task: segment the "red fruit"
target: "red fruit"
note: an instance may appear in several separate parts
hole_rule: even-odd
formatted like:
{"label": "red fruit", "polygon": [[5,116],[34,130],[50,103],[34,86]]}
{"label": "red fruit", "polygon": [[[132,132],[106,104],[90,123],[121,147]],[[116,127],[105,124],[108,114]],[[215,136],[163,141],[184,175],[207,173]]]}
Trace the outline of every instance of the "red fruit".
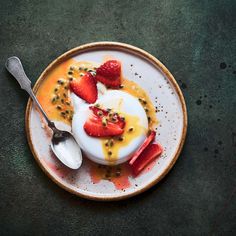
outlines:
{"label": "red fruit", "polygon": [[73,92],[78,96],[85,100],[86,102],[90,103],[94,103],[97,99],[98,92],[97,89],[96,82],[93,75],[90,73],[88,72],[83,76],[70,82],[70,87]]}
{"label": "red fruit", "polygon": [[120,86],[121,85],[121,81],[120,77],[115,78],[117,79],[112,79],[104,77],[100,75],[96,75],[96,80],[106,85],[107,86],[114,88],[116,88]]}
{"label": "red fruit", "polygon": [[116,60],[109,60],[99,67],[96,71],[96,80],[110,87],[119,87],[121,84],[121,77],[120,79],[121,71],[121,63]]}
{"label": "red fruit", "polygon": [[[90,136],[97,137],[101,137],[114,136],[121,135],[124,131],[125,121],[119,117],[118,113],[114,115],[115,121],[111,121],[113,120],[108,116],[109,112],[106,110],[93,106],[91,106],[90,109],[93,112],[87,121],[85,122],[84,127],[85,132]],[[104,126],[104,122],[105,120],[105,124]]]}
{"label": "red fruit", "polygon": [[151,131],[151,132],[148,137],[147,137],[142,145],[135,153],[129,162],[130,166],[131,164],[132,166],[135,161],[140,155],[149,144],[154,140],[156,133],[155,131]]}
{"label": "red fruit", "polygon": [[[95,106],[90,106],[90,108],[89,106],[90,110],[92,110],[94,115],[99,116],[101,119],[104,116],[108,116],[109,112],[106,110],[99,108]],[[112,117],[113,119],[117,119],[116,120],[115,124],[119,125],[119,127],[123,129],[125,126],[125,122],[124,118],[121,118],[118,113],[114,113]],[[98,114],[100,113],[101,115]]]}
{"label": "red fruit", "polygon": [[138,175],[144,168],[163,152],[163,149],[161,145],[157,143],[152,143],[154,144],[149,144],[145,149],[140,155],[138,159],[136,160],[132,166],[132,168],[134,175]]}
{"label": "red fruit", "polygon": [[108,60],[102,65],[98,68],[97,67],[96,73],[101,76],[112,79],[115,79],[120,76],[121,72],[121,63],[116,60]]}

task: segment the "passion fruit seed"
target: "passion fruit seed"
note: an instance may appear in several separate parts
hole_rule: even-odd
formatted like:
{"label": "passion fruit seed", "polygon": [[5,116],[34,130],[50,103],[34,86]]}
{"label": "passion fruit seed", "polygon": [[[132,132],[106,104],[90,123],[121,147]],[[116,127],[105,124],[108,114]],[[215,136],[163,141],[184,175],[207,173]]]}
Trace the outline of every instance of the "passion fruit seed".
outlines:
{"label": "passion fruit seed", "polygon": [[74,66],[69,66],[71,67],[68,69],[73,70],[76,68]]}
{"label": "passion fruit seed", "polygon": [[112,155],[112,151],[108,151],[108,155],[111,156]]}
{"label": "passion fruit seed", "polygon": [[64,81],[60,79],[57,81],[58,84],[63,85],[64,83]]}
{"label": "passion fruit seed", "polygon": [[103,114],[103,112],[102,111],[98,111],[97,114],[97,115],[102,116]]}
{"label": "passion fruit seed", "polygon": [[148,122],[151,122],[151,118],[152,117],[148,116]]}
{"label": "passion fruit seed", "polygon": [[131,127],[129,128],[129,132],[131,132],[135,129],[132,127]]}
{"label": "passion fruit seed", "polygon": [[61,103],[64,104],[64,99],[61,99]]}
{"label": "passion fruit seed", "polygon": [[109,142],[109,146],[112,147],[114,144],[114,142],[112,138]]}
{"label": "passion fruit seed", "polygon": [[66,93],[63,93],[63,96],[66,98],[67,97]]}
{"label": "passion fruit seed", "polygon": [[101,105],[97,103],[96,105],[95,103],[95,107],[99,108],[100,106]]}
{"label": "passion fruit seed", "polygon": [[68,75],[73,75],[73,71],[68,71]]}
{"label": "passion fruit seed", "polygon": [[64,89],[67,90],[68,90],[68,86],[65,86]]}
{"label": "passion fruit seed", "polygon": [[69,107],[70,103],[71,102],[66,101],[66,105],[68,105]]}
{"label": "passion fruit seed", "polygon": [[117,139],[120,141],[123,141],[124,139],[125,138],[121,136]]}
{"label": "passion fruit seed", "polygon": [[125,121],[125,117],[124,116],[120,116],[120,119],[124,121]]}
{"label": "passion fruit seed", "polygon": [[149,112],[149,109],[145,107],[144,110],[145,108],[145,112]]}
{"label": "passion fruit seed", "polygon": [[106,140],[105,142],[105,146],[109,146],[109,140]]}
{"label": "passion fruit seed", "polygon": [[56,88],[55,87],[54,92],[58,92],[58,88]]}
{"label": "passion fruit seed", "polygon": [[53,104],[56,103],[56,99],[57,100],[55,96],[51,99],[51,100]]}
{"label": "passion fruit seed", "polygon": [[89,68],[84,68],[84,71],[87,71],[88,69]]}
{"label": "passion fruit seed", "polygon": [[73,81],[73,77],[69,77],[69,81]]}
{"label": "passion fruit seed", "polygon": [[66,113],[62,111],[61,114],[63,116],[67,115],[66,114]]}
{"label": "passion fruit seed", "polygon": [[105,117],[103,117],[102,120],[102,124],[103,126],[107,126],[107,121]]}
{"label": "passion fruit seed", "polygon": [[80,73],[81,78],[83,75],[84,77],[84,73]]}
{"label": "passion fruit seed", "polygon": [[119,88],[124,88],[124,85],[120,85]]}
{"label": "passion fruit seed", "polygon": [[67,113],[65,114],[69,114],[69,110],[64,111]]}
{"label": "passion fruit seed", "polygon": [[62,109],[60,105],[59,104],[56,108],[59,110],[61,110]]}

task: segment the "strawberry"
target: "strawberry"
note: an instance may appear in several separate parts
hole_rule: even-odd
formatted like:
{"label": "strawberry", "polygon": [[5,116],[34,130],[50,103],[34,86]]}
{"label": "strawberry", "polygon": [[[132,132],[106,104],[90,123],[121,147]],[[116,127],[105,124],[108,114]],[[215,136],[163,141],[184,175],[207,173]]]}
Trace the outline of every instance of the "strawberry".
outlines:
{"label": "strawberry", "polygon": [[[99,113],[101,114],[100,117],[107,116],[108,116],[109,112],[109,111],[99,108],[95,106],[90,106],[90,110],[94,111],[93,112],[93,114],[98,115],[99,115]],[[123,117],[122,119],[122,117],[117,114],[119,113],[113,113],[112,118],[113,119],[117,121],[115,123],[120,126],[121,129],[122,127],[122,130],[125,126],[125,121]],[[111,117],[108,117],[109,120],[111,120]]]}
{"label": "strawberry", "polygon": [[121,71],[121,63],[116,60],[108,60],[96,70],[96,80],[110,87],[119,87],[121,84],[121,77],[120,79]]}
{"label": "strawberry", "polygon": [[136,160],[148,145],[154,140],[156,133],[155,131],[151,131],[151,132],[148,137],[147,137],[142,145],[135,153],[129,162],[130,165],[133,165]]}
{"label": "strawberry", "polygon": [[85,122],[84,127],[85,132],[90,136],[97,137],[101,137],[114,136],[121,135],[124,131],[125,121],[116,113],[113,114],[112,117],[109,117],[109,111],[93,106],[92,107],[91,105],[90,110],[92,110],[92,113],[88,120]]}
{"label": "strawberry", "polygon": [[87,72],[85,75],[70,82],[70,87],[73,92],[78,96],[85,100],[86,102],[90,103],[94,103],[97,99],[98,92],[97,89],[96,82],[93,75],[91,73]]}
{"label": "strawberry", "polygon": [[133,163],[132,168],[134,175],[136,176],[150,163],[163,152],[163,149],[161,145],[157,143],[151,143],[153,144],[149,144],[140,155],[138,159]]}
{"label": "strawberry", "polygon": [[120,76],[121,72],[121,66],[120,62],[119,62],[116,60],[109,60],[107,61],[102,65],[98,68],[97,67],[96,73],[107,78],[114,79],[115,79]]}
{"label": "strawberry", "polygon": [[113,80],[110,79],[99,75],[97,74],[95,78],[96,78],[96,80],[104,84],[109,87],[116,88],[120,86],[121,85],[121,81],[120,77],[117,78]]}

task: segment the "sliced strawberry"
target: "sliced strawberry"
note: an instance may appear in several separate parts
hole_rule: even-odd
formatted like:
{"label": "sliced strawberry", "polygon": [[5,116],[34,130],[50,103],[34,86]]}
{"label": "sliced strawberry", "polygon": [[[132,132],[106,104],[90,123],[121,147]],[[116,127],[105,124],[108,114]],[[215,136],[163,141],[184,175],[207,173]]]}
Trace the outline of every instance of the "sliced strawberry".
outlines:
{"label": "sliced strawberry", "polygon": [[90,103],[94,103],[97,99],[98,92],[97,89],[96,82],[93,75],[91,73],[87,72],[85,75],[70,82],[70,87],[73,92],[78,96],[85,100],[86,102]]}
{"label": "sliced strawberry", "polygon": [[118,77],[120,77],[121,71],[121,65],[119,61],[115,60],[108,60],[102,65],[98,68],[97,67],[96,73],[99,75],[106,77],[106,78],[115,79]]}
{"label": "sliced strawberry", "polygon": [[133,172],[135,176],[139,174],[143,169],[163,152],[163,149],[161,145],[157,143],[152,143],[151,145],[150,143],[140,155],[138,159],[133,163],[132,168]]}
{"label": "sliced strawberry", "polygon": [[85,132],[90,136],[97,137],[104,137],[121,135],[124,131],[124,129],[120,128],[120,126],[115,123],[110,122],[108,121],[106,126],[103,126],[101,119],[100,120],[95,116],[93,115],[90,119],[85,122],[84,127]]}
{"label": "sliced strawberry", "polygon": [[142,145],[135,153],[129,162],[130,165],[133,165],[135,161],[140,155],[149,144],[154,140],[156,133],[155,131],[151,131],[151,132],[148,137],[147,137]]}
{"label": "sliced strawberry", "polygon": [[100,137],[115,136],[120,135],[124,132],[125,122],[117,113],[113,113],[111,117],[109,115],[109,111],[99,108],[95,106],[91,106],[90,109],[91,111],[92,109],[92,113],[87,121],[85,122],[84,127],[85,132],[90,136],[96,137]]}
{"label": "sliced strawberry", "polygon": [[[94,112],[92,113],[100,117],[107,116],[108,116],[109,112],[109,111],[100,108],[95,106],[90,106],[89,108]],[[118,113],[114,113],[112,116],[112,117],[115,121],[112,122],[116,124],[119,125],[122,130],[125,126],[125,119],[121,117]],[[107,117],[107,118],[111,120],[111,117]]]}
{"label": "sliced strawberry", "polygon": [[111,79],[97,74],[95,78],[96,78],[96,80],[106,85],[107,86],[114,88],[116,88],[120,86],[121,85],[121,81],[120,77],[118,77],[115,79]]}

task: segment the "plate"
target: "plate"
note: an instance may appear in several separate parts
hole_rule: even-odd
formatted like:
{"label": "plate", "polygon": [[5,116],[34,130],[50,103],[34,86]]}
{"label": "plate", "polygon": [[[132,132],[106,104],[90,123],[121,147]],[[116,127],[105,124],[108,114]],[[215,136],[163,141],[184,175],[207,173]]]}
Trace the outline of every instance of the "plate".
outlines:
{"label": "plate", "polygon": [[38,164],[47,175],[51,179],[62,188],[74,194],[88,199],[108,201],[125,199],[134,196],[143,192],[159,182],[170,170],[175,163],[181,151],[185,140],[187,128],[187,113],[184,98],[180,89],[171,73],[168,70],[160,61],[150,54],[139,48],[126,44],[114,42],[97,42],[83,45],[66,52],[55,60],[46,68],[37,81],[33,89],[36,94],[45,78],[63,62],[73,59],[77,61],[93,61],[101,64],[105,57],[112,57],[122,61],[123,76],[128,79],[137,83],[147,92],[157,110],[156,116],[159,122],[157,129],[157,133],[156,140],[161,143],[164,148],[163,154],[143,171],[139,176],[133,178],[127,165],[123,164],[120,177],[110,179],[102,178],[104,171],[109,171],[85,158],[82,167],[78,170],[71,170],[61,164],[53,155],[49,147],[50,141],[50,136],[43,125],[41,117],[29,98],[26,111],[26,129],[28,142],[34,157]]}

